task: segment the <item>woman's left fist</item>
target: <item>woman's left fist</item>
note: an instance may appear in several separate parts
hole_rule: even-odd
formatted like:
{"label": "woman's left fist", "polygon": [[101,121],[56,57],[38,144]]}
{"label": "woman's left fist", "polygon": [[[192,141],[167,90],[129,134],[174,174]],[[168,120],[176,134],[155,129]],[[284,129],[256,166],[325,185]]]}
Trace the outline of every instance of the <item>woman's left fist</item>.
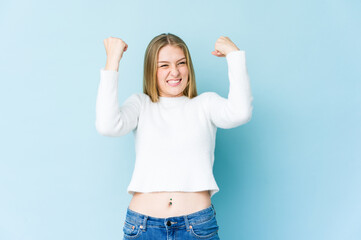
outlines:
{"label": "woman's left fist", "polygon": [[227,37],[222,36],[216,41],[215,46],[215,51],[212,51],[212,54],[218,57],[226,57],[227,54],[234,51],[238,51],[240,49]]}

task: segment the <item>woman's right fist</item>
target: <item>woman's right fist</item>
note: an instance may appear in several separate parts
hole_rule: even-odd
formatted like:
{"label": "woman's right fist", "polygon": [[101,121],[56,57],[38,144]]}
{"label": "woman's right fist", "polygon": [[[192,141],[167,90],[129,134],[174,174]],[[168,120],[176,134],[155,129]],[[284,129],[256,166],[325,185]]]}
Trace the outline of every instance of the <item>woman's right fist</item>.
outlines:
{"label": "woman's right fist", "polygon": [[119,63],[121,58],[122,58],[123,52],[125,52],[127,50],[128,46],[122,39],[113,37],[109,37],[109,38],[104,39],[104,44],[106,51],[107,57],[107,61],[111,61],[117,63]]}

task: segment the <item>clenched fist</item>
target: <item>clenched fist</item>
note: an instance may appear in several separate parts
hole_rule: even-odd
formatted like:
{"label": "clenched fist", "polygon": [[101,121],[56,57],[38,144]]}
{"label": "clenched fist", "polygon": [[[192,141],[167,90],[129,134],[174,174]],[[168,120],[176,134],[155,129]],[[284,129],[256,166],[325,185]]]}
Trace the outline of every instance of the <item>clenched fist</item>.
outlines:
{"label": "clenched fist", "polygon": [[107,61],[106,65],[105,70],[111,70],[118,71],[119,65],[119,63],[122,57],[124,52],[127,50],[128,46],[122,39],[113,37],[108,37],[110,38],[104,39],[104,44],[106,51],[107,57]]}
{"label": "clenched fist", "polygon": [[212,54],[218,57],[226,57],[227,54],[231,52],[241,50],[227,37],[222,36],[216,41],[215,46],[215,51],[212,51]]}

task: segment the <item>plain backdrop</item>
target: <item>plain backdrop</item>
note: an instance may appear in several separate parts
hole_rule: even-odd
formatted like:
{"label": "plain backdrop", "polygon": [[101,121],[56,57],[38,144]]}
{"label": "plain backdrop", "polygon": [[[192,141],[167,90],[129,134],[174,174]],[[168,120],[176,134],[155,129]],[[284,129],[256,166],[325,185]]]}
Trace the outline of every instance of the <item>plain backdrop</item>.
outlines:
{"label": "plain backdrop", "polygon": [[254,109],[251,122],[233,129],[218,129],[215,154],[214,175],[221,190],[211,199],[216,208],[220,239],[275,240],[361,240],[361,82],[361,2],[336,0],[320,1],[301,0],[291,1],[286,0],[167,1],[89,1],[81,0],[35,1],[4,1],[0,3],[0,63],[1,79],[0,110],[0,239],[5,240],[104,240],[121,239],[126,209],[132,197],[126,191],[134,166],[135,155],[133,134],[115,138],[102,136],[95,130],[95,104],[101,68],[105,66],[106,58],[103,40],[111,36],[122,38],[129,46],[122,59],[119,70],[119,104],[134,92],[142,92],[144,50],[152,38],[161,33],[175,33],[188,44],[195,67],[198,93],[213,91],[226,98],[229,86],[226,59],[213,56],[214,45],[219,36],[227,36],[241,49],[246,51],[247,68],[250,77]]}

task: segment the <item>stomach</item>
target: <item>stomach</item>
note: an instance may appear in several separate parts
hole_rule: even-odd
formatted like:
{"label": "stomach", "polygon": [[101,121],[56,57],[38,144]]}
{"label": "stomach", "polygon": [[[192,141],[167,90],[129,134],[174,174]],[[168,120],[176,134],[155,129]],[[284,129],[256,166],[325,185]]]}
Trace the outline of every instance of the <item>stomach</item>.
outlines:
{"label": "stomach", "polygon": [[[163,218],[179,216],[187,215],[198,211],[202,210],[211,206],[211,201],[210,194],[208,190],[204,191],[196,192],[153,192],[147,193],[135,192],[132,198],[128,207],[130,210],[149,216],[159,218]],[[171,202],[173,204],[168,204]]]}

